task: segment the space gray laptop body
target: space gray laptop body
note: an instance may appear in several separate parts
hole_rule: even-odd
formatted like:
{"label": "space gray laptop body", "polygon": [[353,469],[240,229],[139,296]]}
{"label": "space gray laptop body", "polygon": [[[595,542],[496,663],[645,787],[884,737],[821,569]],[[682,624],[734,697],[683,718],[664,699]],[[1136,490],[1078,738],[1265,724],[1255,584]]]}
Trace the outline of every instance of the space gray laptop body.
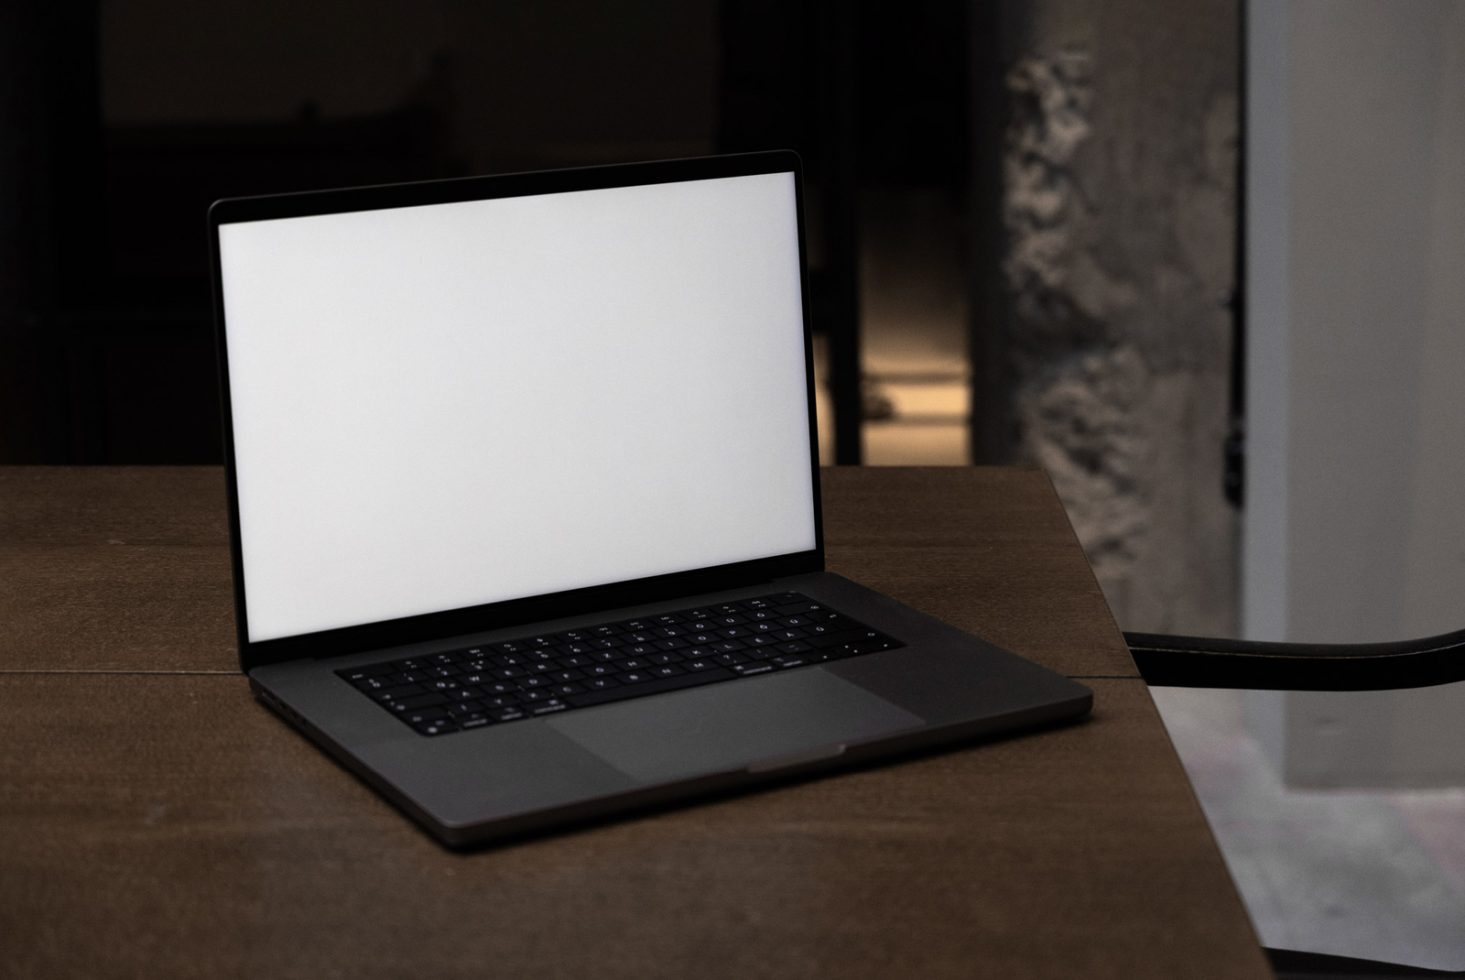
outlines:
{"label": "space gray laptop body", "polygon": [[799,158],[779,152],[219,201],[210,213],[240,665],[257,697],[448,845],[462,845],[1082,714],[1091,706],[1090,690],[824,569]]}

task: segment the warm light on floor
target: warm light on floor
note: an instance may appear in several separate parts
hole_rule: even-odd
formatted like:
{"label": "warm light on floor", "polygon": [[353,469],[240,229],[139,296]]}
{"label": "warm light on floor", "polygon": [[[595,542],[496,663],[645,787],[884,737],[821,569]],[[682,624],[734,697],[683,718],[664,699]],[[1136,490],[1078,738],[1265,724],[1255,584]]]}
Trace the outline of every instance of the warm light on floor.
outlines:
{"label": "warm light on floor", "polygon": [[[862,428],[864,459],[866,465],[967,465],[970,461],[969,436],[969,388],[963,376],[941,361],[921,364],[919,349],[884,381],[878,372],[868,372],[867,381],[877,396],[890,401],[892,417],[866,420]],[[825,346],[821,337],[815,341],[816,405],[819,425],[820,459],[823,465],[833,464],[833,405],[828,391]]]}

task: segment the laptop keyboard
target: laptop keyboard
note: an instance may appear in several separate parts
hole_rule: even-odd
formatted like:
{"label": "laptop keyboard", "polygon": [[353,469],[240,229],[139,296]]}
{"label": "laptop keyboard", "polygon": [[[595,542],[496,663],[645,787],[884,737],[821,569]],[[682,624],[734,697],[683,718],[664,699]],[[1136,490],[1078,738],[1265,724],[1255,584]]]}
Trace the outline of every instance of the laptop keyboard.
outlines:
{"label": "laptop keyboard", "polygon": [[900,647],[904,644],[798,593],[787,592],[505,641],[435,654],[337,670],[338,674],[423,736],[436,736],[685,688],[755,676]]}

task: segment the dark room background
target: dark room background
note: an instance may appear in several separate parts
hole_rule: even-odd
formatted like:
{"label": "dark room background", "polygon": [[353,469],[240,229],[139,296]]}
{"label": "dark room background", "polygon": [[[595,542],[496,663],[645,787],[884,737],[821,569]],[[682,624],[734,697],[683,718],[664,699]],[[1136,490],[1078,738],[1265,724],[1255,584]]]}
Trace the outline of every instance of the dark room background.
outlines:
{"label": "dark room background", "polygon": [[[218,416],[204,218],[208,204],[218,197],[784,147],[798,149],[808,167],[815,329],[838,338],[829,356],[845,363],[830,382],[847,388],[843,459],[858,461],[857,290],[860,192],[884,187],[938,189],[941,214],[964,215],[968,167],[969,12],[964,4],[649,0],[632,4],[323,1],[314,3],[145,0],[125,3],[19,0],[5,14],[3,164],[4,407],[0,461],[57,463],[206,463],[219,461]],[[963,275],[959,251],[948,258],[952,275]]]}
{"label": "dark room background", "polygon": [[219,414],[204,221],[209,202],[225,196],[787,147],[804,156],[821,452],[825,463],[908,464],[1035,463],[1051,475],[1119,621],[1127,627],[1226,633],[1235,625],[1236,511],[1223,492],[1234,330],[1239,7],[1235,0],[1000,0],[788,0],[644,0],[622,4],[375,0],[371,2],[15,0],[0,6],[0,464],[217,464]]}

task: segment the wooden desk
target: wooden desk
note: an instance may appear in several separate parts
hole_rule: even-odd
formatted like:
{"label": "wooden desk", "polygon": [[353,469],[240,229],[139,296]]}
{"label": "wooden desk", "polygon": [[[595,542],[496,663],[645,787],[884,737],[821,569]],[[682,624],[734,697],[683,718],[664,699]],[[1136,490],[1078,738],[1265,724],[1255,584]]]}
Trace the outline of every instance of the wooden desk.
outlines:
{"label": "wooden desk", "polygon": [[1267,966],[1194,797],[1050,486],[1040,472],[1003,469],[844,469],[825,473],[826,524],[830,567],[1079,679],[1096,691],[1095,714],[1082,724],[465,855],[447,852],[253,701],[235,667],[222,472],[212,468],[3,469],[0,479],[0,976],[602,977],[1268,977]]}

